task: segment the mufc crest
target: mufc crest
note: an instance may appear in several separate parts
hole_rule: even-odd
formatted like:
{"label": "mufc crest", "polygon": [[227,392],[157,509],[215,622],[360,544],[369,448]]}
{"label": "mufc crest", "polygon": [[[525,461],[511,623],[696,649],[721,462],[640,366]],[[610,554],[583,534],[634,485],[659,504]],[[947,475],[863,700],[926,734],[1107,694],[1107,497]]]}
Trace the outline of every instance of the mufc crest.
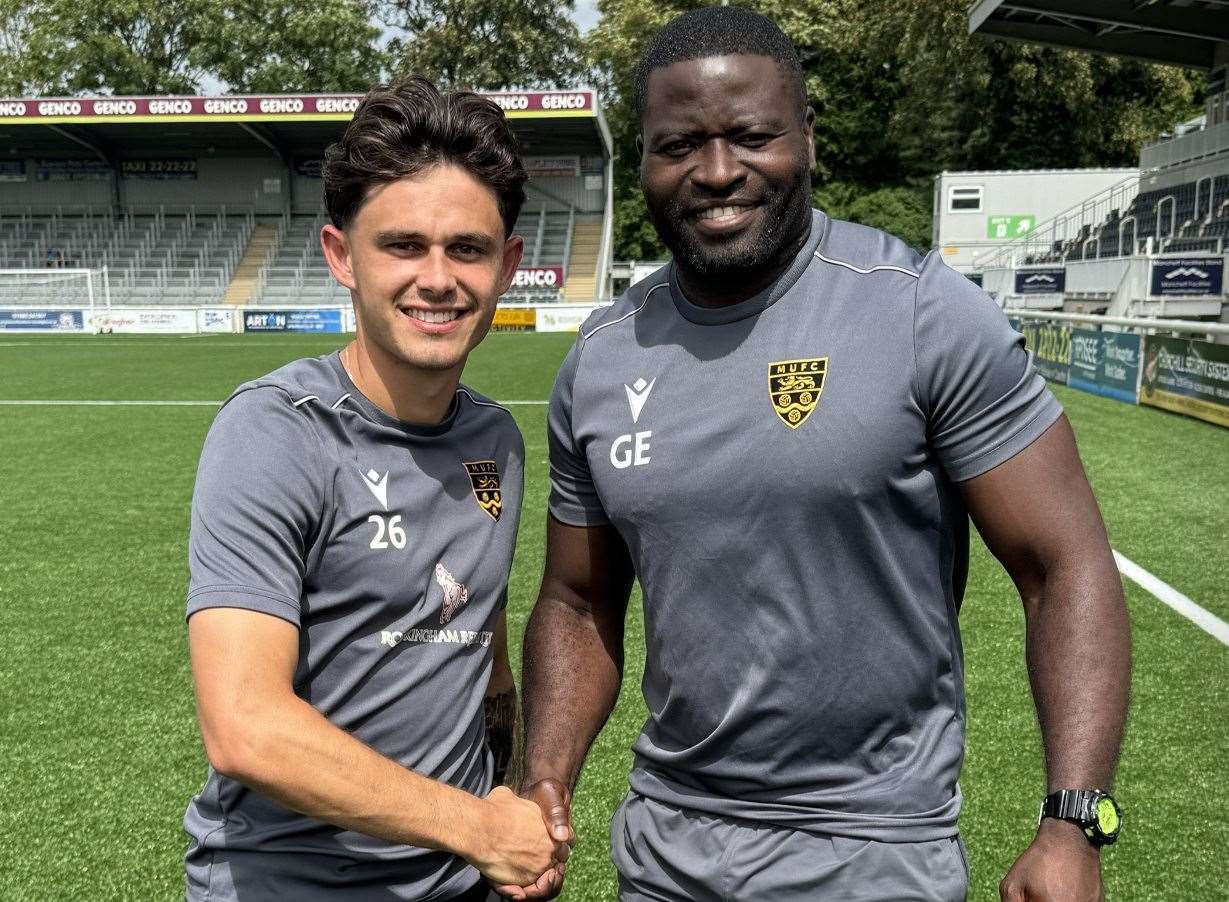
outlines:
{"label": "mufc crest", "polygon": [[769,365],[768,374],[770,398],[775,413],[790,429],[796,429],[807,419],[817,406],[824,387],[828,361],[827,357],[812,359],[804,359],[776,362]]}
{"label": "mufc crest", "polygon": [[499,520],[502,510],[502,500],[498,470],[495,461],[488,460],[464,463],[472,485],[474,495],[480,507],[496,521]]}

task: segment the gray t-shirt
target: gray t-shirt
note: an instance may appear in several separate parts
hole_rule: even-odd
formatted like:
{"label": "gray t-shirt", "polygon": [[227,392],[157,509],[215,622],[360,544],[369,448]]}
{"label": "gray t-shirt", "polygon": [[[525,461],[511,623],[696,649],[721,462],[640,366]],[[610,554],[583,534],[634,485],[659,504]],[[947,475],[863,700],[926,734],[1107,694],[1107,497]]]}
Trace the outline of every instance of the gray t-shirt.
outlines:
{"label": "gray t-shirt", "polygon": [[997,466],[1033,442],[1062,413],[1003,314],[983,292],[932,254],[922,258],[892,236],[815,213],[807,246],[777,283],[751,299],[723,309],[698,308],[684,299],[669,265],[588,319],[558,376],[549,413],[552,516],[572,526],[612,523],[628,545],[644,595],[647,658],[643,686],[649,717],[634,747],[633,790],[669,805],[772,824],[885,841],[924,841],[954,834],[961,803],[957,781],[963,756],[964,697],[958,616],[967,570],[968,522],[956,484]]}
{"label": "gray t-shirt", "polygon": [[[504,606],[521,504],[525,449],[511,413],[462,386],[445,421],[436,427],[414,427],[387,416],[359,393],[334,355],[297,361],[239,388],[221,409],[203,446],[192,508],[188,615],[213,606],[244,608],[279,617],[299,627],[299,658],[293,690],[336,725],[406,768],[480,795],[489,791],[493,767],[485,743],[483,699],[491,671],[493,630]],[[258,792],[210,770],[207,783],[188,808],[183,824],[193,840],[187,855],[189,896],[214,899],[315,898],[438,899],[466,890],[480,879],[477,871],[453,855],[387,842],[292,812]]]}

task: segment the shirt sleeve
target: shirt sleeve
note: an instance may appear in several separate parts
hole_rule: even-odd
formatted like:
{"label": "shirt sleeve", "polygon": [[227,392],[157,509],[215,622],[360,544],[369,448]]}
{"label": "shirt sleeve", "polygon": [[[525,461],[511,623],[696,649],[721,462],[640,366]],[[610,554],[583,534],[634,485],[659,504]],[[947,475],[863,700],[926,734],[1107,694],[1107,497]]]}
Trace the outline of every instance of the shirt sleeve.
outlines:
{"label": "shirt sleeve", "polygon": [[210,429],[201,454],[192,505],[189,550],[190,585],[187,600],[187,616],[205,608],[230,607],[264,612],[299,626],[301,596],[310,542],[321,517],[324,490],[318,437],[304,415],[294,409],[285,393],[275,387],[257,387],[237,394],[222,408]]}
{"label": "shirt sleeve", "polygon": [[946,265],[933,251],[925,258],[918,282],[915,303],[915,352],[920,403],[926,415],[929,444],[952,481],[964,481],[986,472],[1024,450],[1062,414],[1062,408],[1033,366],[1032,354],[1024,349],[1024,336],[1012,329],[1000,307],[976,285]]}
{"label": "shirt sleeve", "polygon": [[549,511],[557,520],[568,525],[585,527],[606,524],[609,520],[597,493],[583,448],[579,447],[574,434],[572,410],[574,382],[579,359],[583,346],[583,339],[578,339],[565,359],[555,382],[548,413],[548,437],[551,487],[549,503]]}

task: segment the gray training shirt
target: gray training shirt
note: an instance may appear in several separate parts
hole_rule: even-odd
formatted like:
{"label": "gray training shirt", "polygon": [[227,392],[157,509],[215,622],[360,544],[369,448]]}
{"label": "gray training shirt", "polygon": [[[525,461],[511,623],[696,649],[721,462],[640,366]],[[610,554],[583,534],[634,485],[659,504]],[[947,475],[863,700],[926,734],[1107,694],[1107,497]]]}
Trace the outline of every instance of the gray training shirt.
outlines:
{"label": "gray training shirt", "polygon": [[559,372],[549,412],[552,516],[570,525],[614,524],[630,551],[644,594],[647,663],[642,687],[650,716],[634,747],[633,790],[668,805],[777,825],[883,841],[924,841],[954,835],[961,802],[957,782],[963,755],[964,701],[958,615],[967,569],[968,523],[956,483],[988,471],[1033,443],[1062,412],[994,301],[931,253],[923,259],[891,235],[814,213],[809,241],[789,270],[762,294],[722,310],[695,307],[681,295],[669,265],[590,317]]}
{"label": "gray training shirt", "polygon": [[[447,419],[437,427],[413,427],[387,416],[359,393],[334,355],[298,361],[237,389],[214,420],[202,452],[191,514],[189,615],[213,607],[246,608],[286,620],[300,629],[295,692],[338,726],[403,766],[475,794],[489,792],[493,768],[485,743],[483,700],[492,667],[492,632],[503,609],[521,505],[524,455],[522,438],[509,412],[461,386]],[[311,899],[440,900],[478,883],[478,871],[452,855],[392,843],[336,827],[296,813],[210,769],[205,787],[189,806],[183,823],[192,840],[186,861],[189,898],[218,900]]]}

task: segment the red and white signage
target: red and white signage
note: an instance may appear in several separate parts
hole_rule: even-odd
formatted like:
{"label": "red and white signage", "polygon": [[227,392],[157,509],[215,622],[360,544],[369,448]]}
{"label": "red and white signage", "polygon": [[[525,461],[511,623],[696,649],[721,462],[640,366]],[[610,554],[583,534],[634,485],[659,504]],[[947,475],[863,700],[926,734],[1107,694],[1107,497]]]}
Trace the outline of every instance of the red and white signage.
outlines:
{"label": "red and white signage", "polygon": [[[195,121],[224,120],[237,118],[258,120],[262,118],[295,119],[346,118],[353,114],[362,99],[362,94],[341,95],[300,95],[189,97],[28,98],[0,99],[0,121],[52,119],[82,121],[105,119],[109,121],[190,118]],[[511,115],[572,115],[594,111],[594,99],[592,91],[501,92],[484,94]]]}
{"label": "red and white signage", "polygon": [[522,267],[517,270],[514,277],[512,288],[526,290],[549,290],[561,288],[564,280],[564,271],[562,266],[547,266],[545,267]]}

